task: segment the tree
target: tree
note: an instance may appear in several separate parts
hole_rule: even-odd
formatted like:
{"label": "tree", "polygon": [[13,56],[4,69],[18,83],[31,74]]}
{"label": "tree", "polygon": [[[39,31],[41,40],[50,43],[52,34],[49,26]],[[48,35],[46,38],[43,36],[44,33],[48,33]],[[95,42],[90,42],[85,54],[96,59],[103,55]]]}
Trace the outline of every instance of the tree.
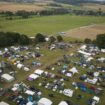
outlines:
{"label": "tree", "polygon": [[98,36],[97,34],[96,41],[96,45],[100,48],[105,48],[105,34],[99,34]]}
{"label": "tree", "polygon": [[30,39],[25,35],[21,35],[21,36],[19,40],[19,44],[22,45],[28,45],[30,43]]}
{"label": "tree", "polygon": [[63,40],[62,36],[58,35],[60,36],[57,36],[57,41],[59,42],[63,41]]}
{"label": "tree", "polygon": [[87,38],[84,40],[85,45],[86,44],[90,44],[92,42],[91,39]]}
{"label": "tree", "polygon": [[54,43],[56,39],[54,38],[56,37],[52,36],[50,38],[50,43]]}
{"label": "tree", "polygon": [[3,47],[8,45],[7,42],[8,40],[6,36],[2,34],[1,36],[0,34],[0,47]]}
{"label": "tree", "polygon": [[43,34],[39,33],[35,36],[35,43],[45,42],[45,36]]}

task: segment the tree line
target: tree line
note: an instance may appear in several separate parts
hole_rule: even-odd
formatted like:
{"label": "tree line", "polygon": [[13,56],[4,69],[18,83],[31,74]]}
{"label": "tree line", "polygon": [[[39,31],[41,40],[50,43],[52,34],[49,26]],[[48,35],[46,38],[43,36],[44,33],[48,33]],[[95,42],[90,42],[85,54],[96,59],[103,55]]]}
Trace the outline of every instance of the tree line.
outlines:
{"label": "tree line", "polygon": [[25,45],[30,44],[30,38],[23,34],[16,33],[12,32],[0,32],[0,47],[10,46],[18,44],[21,45]]}
{"label": "tree line", "polygon": [[29,11],[21,10],[14,13],[10,11],[0,12],[0,14],[6,17],[6,19],[12,20],[13,18],[11,17],[16,16],[18,16],[24,18],[28,18],[34,15],[37,16],[46,16],[51,15],[66,14],[76,15],[89,16],[105,16],[105,12],[102,11],[100,7],[98,11],[88,10],[78,10],[72,9],[58,8],[53,8],[52,10],[48,10],[34,11],[36,12],[32,11]]}
{"label": "tree line", "polygon": [[[46,36],[40,33],[37,33],[33,39],[29,38],[27,35],[11,32],[0,32],[0,47],[3,47],[15,45],[25,45],[34,44],[38,44],[42,43],[47,42],[46,37]],[[90,40],[92,39],[86,38],[84,41],[84,43],[89,44],[94,44],[98,46],[100,48],[105,48],[105,34],[101,34],[97,35],[95,40]],[[51,44],[57,42],[62,42],[64,40],[62,36],[58,35],[57,37],[52,36],[48,37],[49,41],[48,39],[48,44]],[[76,43],[75,41],[74,43]]]}

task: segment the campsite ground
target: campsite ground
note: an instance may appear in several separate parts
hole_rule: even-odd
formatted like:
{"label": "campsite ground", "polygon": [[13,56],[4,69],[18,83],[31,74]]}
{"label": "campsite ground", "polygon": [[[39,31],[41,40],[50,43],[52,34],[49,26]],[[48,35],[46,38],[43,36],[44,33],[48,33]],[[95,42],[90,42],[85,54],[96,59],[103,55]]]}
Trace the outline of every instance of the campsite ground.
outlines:
{"label": "campsite ground", "polygon": [[[1,82],[0,87],[9,88],[15,83],[21,82],[21,81],[25,83],[26,83],[26,85],[30,86],[34,86],[42,92],[42,96],[45,97],[46,97],[52,100],[53,101],[53,105],[58,105],[58,103],[62,100],[68,100],[74,103],[76,103],[80,105],[86,105],[87,101],[87,99],[91,98],[95,95],[90,94],[86,92],[82,92],[79,90],[75,90],[74,93],[73,97],[71,98],[68,97],[60,94],[61,93],[51,91],[50,89],[45,89],[44,87],[40,86],[38,86],[39,83],[43,81],[44,78],[40,78],[36,80],[33,82],[29,82],[25,79],[27,78],[29,74],[33,73],[36,68],[34,68],[29,72],[27,72],[16,69],[15,65],[14,68],[17,72],[18,71],[16,74],[16,81],[13,82],[8,84],[6,83],[2,83]],[[43,63],[43,66],[40,68],[54,74],[58,75],[62,77],[66,77],[65,76],[59,75],[57,71],[57,69],[60,69],[58,68],[57,67],[55,71],[50,70],[46,70],[45,67],[53,64],[58,61],[58,59],[62,58],[62,55],[66,54],[75,53],[78,51],[76,50],[80,47],[78,45],[74,45],[73,48],[69,48],[67,51],[65,50],[56,49],[52,51],[49,51],[47,48],[46,50],[46,44],[42,46],[40,52],[45,55],[39,59],[41,60],[37,60]],[[79,76],[85,73],[87,69],[83,69],[83,68],[77,66],[78,71],[79,69],[79,74],[75,75],[72,79],[70,77],[68,81],[65,81],[66,87],[67,88],[73,89],[73,86],[70,84],[74,81],[82,82],[78,79],[79,77]],[[9,105],[15,105],[17,104],[11,101],[7,99],[9,98],[4,97],[0,97],[0,100],[3,100],[9,103],[11,104]],[[104,100],[105,94],[103,93],[104,94],[100,95],[101,100],[99,104],[97,105],[103,105],[105,104]],[[78,94],[80,94],[84,97],[81,100],[77,100],[76,98]],[[69,60],[78,61],[78,58],[72,57],[73,58],[69,58],[71,59]],[[33,60],[29,60],[24,62],[27,64],[28,63],[29,65],[32,61]],[[54,94],[54,98],[48,97],[50,96],[48,95],[53,93]],[[54,80],[49,78],[46,82],[50,82]],[[71,67],[73,67],[73,64],[71,63],[68,65]],[[100,56],[105,56],[104,54],[100,55],[98,55],[98,56],[102,57]],[[26,52],[22,52],[23,54]],[[3,60],[3,58],[0,58],[1,59]]]}

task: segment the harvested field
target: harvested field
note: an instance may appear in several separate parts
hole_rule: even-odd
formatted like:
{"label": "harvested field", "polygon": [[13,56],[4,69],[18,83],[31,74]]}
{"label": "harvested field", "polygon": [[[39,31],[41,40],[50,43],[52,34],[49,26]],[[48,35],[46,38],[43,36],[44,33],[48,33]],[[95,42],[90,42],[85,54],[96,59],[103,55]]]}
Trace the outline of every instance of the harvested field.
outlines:
{"label": "harvested field", "polygon": [[24,4],[12,3],[0,2],[0,11],[10,11],[15,12],[20,10],[31,11],[38,11],[39,9],[39,11],[44,9],[45,7],[43,5],[31,4]]}
{"label": "harvested field", "polygon": [[84,3],[83,5],[82,3],[82,6],[88,9],[95,10],[99,10],[100,7],[102,11],[105,11],[105,5],[97,4],[88,3]]}
{"label": "harvested field", "polygon": [[76,38],[85,39],[86,38],[95,39],[95,38],[97,34],[99,34],[103,33],[101,34],[105,33],[105,25],[88,25],[90,26],[85,26],[78,28],[72,29],[67,31],[65,35],[68,36]]}

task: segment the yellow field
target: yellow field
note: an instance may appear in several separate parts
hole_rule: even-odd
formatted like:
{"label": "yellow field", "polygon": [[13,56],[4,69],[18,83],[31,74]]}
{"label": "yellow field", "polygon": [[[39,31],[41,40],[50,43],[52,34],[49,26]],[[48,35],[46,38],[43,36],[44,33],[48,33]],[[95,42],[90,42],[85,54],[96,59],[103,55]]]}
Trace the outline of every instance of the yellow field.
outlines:
{"label": "yellow field", "polygon": [[88,9],[97,10],[99,10],[100,7],[102,11],[105,11],[105,5],[97,4],[88,3],[84,3],[83,5],[82,3],[82,6]]}
{"label": "yellow field", "polygon": [[15,12],[20,10],[31,11],[39,11],[45,9],[45,6],[44,8],[45,4],[39,4],[41,5],[37,4],[26,4],[12,3],[0,2],[0,11],[10,11]]}

